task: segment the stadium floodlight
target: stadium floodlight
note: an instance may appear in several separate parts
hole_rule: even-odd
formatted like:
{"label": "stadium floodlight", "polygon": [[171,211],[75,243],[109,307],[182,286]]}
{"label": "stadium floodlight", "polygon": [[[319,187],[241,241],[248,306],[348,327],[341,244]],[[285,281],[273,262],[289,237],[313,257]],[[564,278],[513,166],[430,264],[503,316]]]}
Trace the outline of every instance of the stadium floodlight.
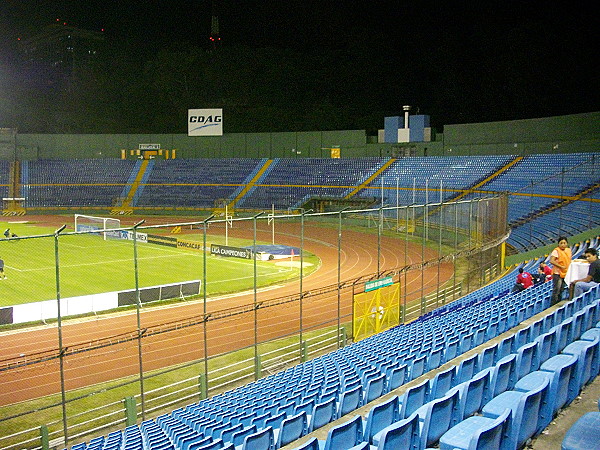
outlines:
{"label": "stadium floodlight", "polygon": [[75,214],[74,216],[75,232],[94,231],[98,234],[102,233],[104,240],[113,237],[119,237],[110,232],[110,230],[121,228],[120,219],[109,217],[101,217],[79,214]]}

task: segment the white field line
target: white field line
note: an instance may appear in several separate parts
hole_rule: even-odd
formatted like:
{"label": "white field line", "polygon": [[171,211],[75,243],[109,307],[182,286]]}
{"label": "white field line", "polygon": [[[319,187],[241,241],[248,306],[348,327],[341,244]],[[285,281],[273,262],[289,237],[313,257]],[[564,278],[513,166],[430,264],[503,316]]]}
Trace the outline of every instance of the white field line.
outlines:
{"label": "white field line", "polygon": [[[184,253],[168,249],[163,249],[161,253],[167,252],[172,254],[168,255],[163,254],[154,256],[138,257],[138,261],[145,261],[172,258],[175,256],[180,258],[184,256],[200,256],[199,254],[191,252]],[[82,262],[74,264],[61,264],[60,268],[67,268],[87,266],[98,266],[102,264],[124,263],[131,262],[131,258],[127,258],[125,259],[117,259],[105,260],[102,262]],[[34,268],[27,268],[23,269],[9,265],[5,265],[6,268],[16,272],[26,273],[31,272],[46,271],[54,268],[54,265]],[[262,275],[268,275],[280,273],[287,271],[280,268],[271,271],[268,267],[262,266],[264,267],[257,267],[257,271]],[[231,260],[227,263],[245,266],[251,265],[252,261],[248,262],[234,258],[230,258]],[[230,281],[239,280],[247,278],[253,278],[252,277],[241,277],[221,281]]]}

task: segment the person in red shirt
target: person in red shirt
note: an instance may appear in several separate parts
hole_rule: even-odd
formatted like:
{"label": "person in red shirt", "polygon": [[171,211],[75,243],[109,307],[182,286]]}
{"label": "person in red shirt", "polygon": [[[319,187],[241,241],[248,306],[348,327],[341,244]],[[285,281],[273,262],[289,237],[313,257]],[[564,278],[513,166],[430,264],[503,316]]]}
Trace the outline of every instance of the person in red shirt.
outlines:
{"label": "person in red shirt", "polygon": [[517,276],[516,283],[511,292],[515,293],[523,290],[532,286],[533,282],[532,275],[527,272],[525,272],[523,268],[519,268],[519,273]]}
{"label": "person in red shirt", "polygon": [[535,283],[545,282],[553,280],[552,279],[552,268],[545,263],[546,262],[541,262],[538,269],[538,273],[536,275],[532,275],[533,278]]}

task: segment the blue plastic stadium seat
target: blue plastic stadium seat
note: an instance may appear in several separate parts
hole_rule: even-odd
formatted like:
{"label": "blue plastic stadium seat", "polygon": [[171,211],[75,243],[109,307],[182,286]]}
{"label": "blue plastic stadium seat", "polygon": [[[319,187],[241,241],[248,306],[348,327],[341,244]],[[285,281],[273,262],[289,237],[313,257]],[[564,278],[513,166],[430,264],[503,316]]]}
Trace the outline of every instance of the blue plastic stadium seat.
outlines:
{"label": "blue plastic stadium seat", "polygon": [[231,438],[231,442],[233,443],[235,447],[242,446],[246,437],[253,434],[257,432],[257,429],[255,425],[250,425],[233,433]]}
{"label": "blue plastic stadium seat", "polygon": [[302,411],[297,414],[284,419],[281,423],[280,428],[274,429],[274,440],[277,449],[292,442],[302,437],[308,432],[308,423],[306,411]]}
{"label": "blue plastic stadium seat", "polygon": [[440,438],[439,447],[442,450],[462,450],[485,449],[501,449],[501,442],[508,440],[506,432],[512,412],[508,407],[504,412],[494,419],[481,416],[475,416],[469,417],[450,429]]}
{"label": "blue plastic stadium seat", "polygon": [[433,379],[430,380],[429,394],[429,398],[433,399],[443,397],[456,383],[456,378],[455,365],[445,370],[438,372]]}
{"label": "blue plastic stadium seat", "polygon": [[245,436],[242,446],[236,446],[236,450],[239,448],[241,450],[268,450],[274,448],[274,435],[272,427],[268,427],[261,430]]}
{"label": "blue plastic stadium seat", "polygon": [[539,368],[538,351],[539,344],[535,342],[531,342],[523,345],[518,348],[516,353],[517,355],[516,363],[517,369],[517,379],[519,379],[531,372],[536,370]]}
{"label": "blue plastic stadium seat", "polygon": [[413,360],[409,366],[408,375],[409,379],[412,380],[417,378],[421,376],[425,372],[427,361],[428,355],[422,355],[417,357]]}
{"label": "blue plastic stadium seat", "polygon": [[590,450],[598,447],[598,443],[600,442],[600,412],[588,412],[576,421],[569,429],[565,435],[561,446],[561,450]]}
{"label": "blue plastic stadium seat", "polygon": [[491,399],[491,375],[494,369],[488,368],[478,373],[471,379],[452,388],[452,391],[457,390],[459,394],[460,401],[459,406],[459,417],[461,420],[474,414],[480,411],[484,404]]}
{"label": "blue plastic stadium seat", "polygon": [[355,417],[341,424],[332,427],[329,431],[325,441],[319,441],[319,448],[323,450],[346,450],[350,447],[360,444],[363,440],[363,429],[362,418],[360,415],[356,415]]}
{"label": "blue plastic stadium seat", "polygon": [[[593,358],[592,363],[592,377],[597,377],[600,373],[600,344],[596,347],[596,351]],[[598,338],[600,338],[600,328],[591,328],[582,334],[581,340],[594,341]]]}
{"label": "blue plastic stadium seat", "polygon": [[316,437],[313,437],[303,443],[299,446],[294,448],[293,450],[319,450],[319,445],[318,441]]}
{"label": "blue plastic stadium seat", "polygon": [[556,348],[557,344],[555,344],[556,336],[556,330],[540,334],[534,341],[538,343],[538,360],[540,365],[548,359],[556,355]]}
{"label": "blue plastic stadium seat", "polygon": [[511,354],[498,361],[492,370],[491,376],[490,391],[491,397],[494,397],[507,390],[512,389],[517,380],[516,373],[517,373],[516,360],[516,354]]}
{"label": "blue plastic stadium seat", "polygon": [[571,333],[571,329],[573,322],[572,318],[568,318],[563,320],[560,324],[556,325],[553,329],[555,329],[557,333],[556,343],[556,354],[562,352],[565,347],[569,344],[569,336]]}
{"label": "blue plastic stadium seat", "polygon": [[458,389],[450,392],[447,396],[428,402],[416,411],[417,415],[419,416],[420,434],[421,443],[420,448],[425,448],[437,442],[443,434],[458,423],[461,419],[459,409],[460,398]]}
{"label": "blue plastic stadium seat", "polygon": [[327,424],[336,419],[336,404],[334,398],[330,398],[330,399],[322,403],[316,403],[311,413],[308,417],[309,427],[309,433]]}
{"label": "blue plastic stadium seat", "polygon": [[577,356],[578,360],[576,368],[576,375],[578,382],[579,390],[593,379],[595,369],[597,362],[598,352],[600,349],[600,336],[596,336],[594,340],[580,340],[572,342],[563,349],[563,354],[571,354]]}
{"label": "blue plastic stadium seat", "polygon": [[[231,426],[233,425],[226,424],[227,426],[220,432],[220,436],[219,437],[225,442],[230,442],[234,433],[243,429],[244,427],[245,426],[241,423],[237,423],[239,424]],[[213,436],[214,438],[214,433]]]}
{"label": "blue plastic stadium seat", "polygon": [[530,327],[526,327],[521,329],[516,332],[515,336],[515,340],[514,344],[517,349],[522,346],[530,342]]}
{"label": "blue plastic stadium seat", "polygon": [[496,358],[495,362],[497,362],[501,359],[513,353],[513,348],[515,340],[515,335],[513,334],[501,340],[498,344],[498,348],[496,354]]}
{"label": "blue plastic stadium seat", "polygon": [[444,354],[443,362],[445,363],[453,359],[457,356],[458,352],[459,344],[459,340],[455,338],[447,342],[445,349]]}
{"label": "blue plastic stadium seat", "polygon": [[369,411],[366,418],[363,423],[364,431],[364,440],[373,443],[373,436],[380,432],[385,428],[400,419],[399,404],[399,397],[395,395],[389,399],[372,407]]}
{"label": "blue plastic stadium seat", "polygon": [[410,387],[405,392],[399,399],[400,403],[400,418],[403,419],[408,417],[420,407],[429,399],[427,397],[429,385],[429,380],[424,380],[418,384]]}
{"label": "blue plastic stadium seat", "polygon": [[495,357],[495,352],[496,354],[498,344],[496,342],[493,346],[487,347],[479,353],[477,370],[480,371],[494,366],[496,358]]}
{"label": "blue plastic stadium seat", "polygon": [[364,397],[361,404],[367,404],[380,397],[384,394],[385,388],[386,379],[385,374],[381,374],[368,380],[364,394]]}
{"label": "blue plastic stadium seat", "polygon": [[336,417],[342,417],[357,409],[358,407],[362,406],[363,393],[361,384],[360,385],[343,392],[341,393],[339,404],[338,402]]}
{"label": "blue plastic stadium seat", "polygon": [[521,448],[529,438],[535,436],[539,429],[538,425],[540,413],[542,406],[542,397],[547,394],[549,386],[549,380],[545,379],[538,387],[530,391],[525,392],[513,391],[506,391],[495,397],[482,408],[482,416],[494,419],[500,417],[508,407],[512,410],[512,416],[507,433],[509,440],[507,444],[507,448]]}
{"label": "blue plastic stadium seat", "polygon": [[476,372],[479,354],[475,354],[462,360],[458,366],[456,373],[456,383],[458,384],[471,379]]}
{"label": "blue plastic stadium seat", "polygon": [[[570,402],[578,394],[577,381],[575,373],[577,361],[577,357],[570,355],[558,355],[554,357],[545,365],[543,370],[532,372],[518,381],[515,386],[515,390],[522,391],[528,391],[538,386],[543,378],[548,378],[550,381],[547,400],[551,417],[556,416],[559,410]],[[547,422],[544,428],[549,424]]]}
{"label": "blue plastic stadium seat", "polygon": [[386,392],[389,392],[399,387],[404,384],[407,376],[407,364],[401,364],[395,367],[394,367],[388,372],[386,372]]}
{"label": "blue plastic stadium seat", "polygon": [[420,444],[419,416],[415,413],[407,418],[393,423],[374,436],[373,440],[373,444],[380,450],[413,449],[418,449]]}

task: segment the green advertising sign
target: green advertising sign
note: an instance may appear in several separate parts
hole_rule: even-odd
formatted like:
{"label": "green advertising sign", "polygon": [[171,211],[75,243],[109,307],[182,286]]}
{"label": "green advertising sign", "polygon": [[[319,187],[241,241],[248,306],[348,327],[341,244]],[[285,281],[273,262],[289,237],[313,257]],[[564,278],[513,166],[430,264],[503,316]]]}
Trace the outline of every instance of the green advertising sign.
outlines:
{"label": "green advertising sign", "polygon": [[365,287],[364,291],[367,292],[387,286],[392,285],[393,283],[392,277],[386,277],[381,279],[370,281],[365,283]]}

